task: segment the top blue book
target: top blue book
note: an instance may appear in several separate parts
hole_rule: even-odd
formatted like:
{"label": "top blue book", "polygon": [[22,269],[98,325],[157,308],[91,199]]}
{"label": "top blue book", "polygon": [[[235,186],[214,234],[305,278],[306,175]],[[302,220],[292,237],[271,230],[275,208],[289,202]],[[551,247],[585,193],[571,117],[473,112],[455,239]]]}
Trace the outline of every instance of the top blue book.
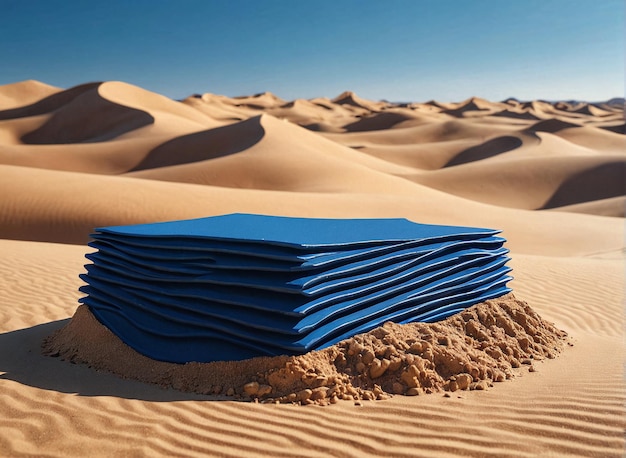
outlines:
{"label": "top blue book", "polygon": [[421,240],[455,239],[453,240],[474,239],[495,235],[501,231],[491,229],[468,227],[419,224],[402,218],[380,219],[332,219],[285,217],[237,213],[225,215],[178,221],[122,226],[96,228],[96,238],[99,233],[115,238],[155,238],[194,239],[223,242],[264,244],[301,250],[332,249],[372,246]]}

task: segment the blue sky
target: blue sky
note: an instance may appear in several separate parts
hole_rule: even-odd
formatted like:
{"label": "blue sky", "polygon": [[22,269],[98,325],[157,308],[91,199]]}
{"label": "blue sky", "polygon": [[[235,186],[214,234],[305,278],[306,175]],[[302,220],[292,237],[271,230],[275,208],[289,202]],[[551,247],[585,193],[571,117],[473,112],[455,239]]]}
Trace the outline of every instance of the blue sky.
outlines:
{"label": "blue sky", "polygon": [[335,96],[347,88],[366,98],[399,101],[458,101],[474,95],[498,101],[510,96],[522,99],[576,99],[597,100],[624,95],[624,38],[625,8],[623,0],[341,0],[326,1],[288,0],[124,0],[0,0],[0,85],[31,78],[65,88],[88,81],[121,80],[176,98],[207,92],[232,96],[271,91],[286,99]]}

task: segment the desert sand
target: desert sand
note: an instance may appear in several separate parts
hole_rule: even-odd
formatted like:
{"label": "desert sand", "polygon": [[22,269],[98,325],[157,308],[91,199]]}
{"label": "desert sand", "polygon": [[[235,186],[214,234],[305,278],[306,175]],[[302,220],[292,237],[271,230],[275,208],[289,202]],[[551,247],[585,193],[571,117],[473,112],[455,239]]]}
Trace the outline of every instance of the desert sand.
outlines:
{"label": "desert sand", "polygon": [[[366,100],[348,91],[334,98],[286,101],[271,93],[236,98],[200,93],[179,102],[122,82],[91,83],[64,90],[32,80],[0,87],[0,405],[0,455],[11,456],[207,456],[565,456],[623,456],[626,396],[624,326],[625,270],[624,265],[626,146],[622,100],[603,103],[467,99],[461,102],[392,103]],[[236,212],[315,217],[402,217],[424,223],[502,228],[512,258],[514,295],[569,336],[559,355],[516,368],[511,379],[483,390],[444,392],[361,402],[340,401],[327,407],[244,402],[162,388],[40,354],[43,340],[69,323],[77,308],[87,242],[94,227],[208,216]]]}

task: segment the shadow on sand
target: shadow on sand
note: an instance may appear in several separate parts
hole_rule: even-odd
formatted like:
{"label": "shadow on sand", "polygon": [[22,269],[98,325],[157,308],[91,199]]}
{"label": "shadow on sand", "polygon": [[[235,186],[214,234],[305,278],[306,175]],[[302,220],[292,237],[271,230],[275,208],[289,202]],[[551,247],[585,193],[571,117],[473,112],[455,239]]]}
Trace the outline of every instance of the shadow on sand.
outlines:
{"label": "shadow on sand", "polygon": [[42,356],[41,351],[41,343],[48,336],[68,323],[67,319],[0,334],[0,380],[10,380],[37,388],[65,393],[74,393],[81,396],[111,396],[130,399],[161,402],[188,400],[223,400],[223,397],[208,396],[163,389],[157,386],[130,380],[125,380],[109,373],[98,372],[85,365],[77,365],[57,358]]}

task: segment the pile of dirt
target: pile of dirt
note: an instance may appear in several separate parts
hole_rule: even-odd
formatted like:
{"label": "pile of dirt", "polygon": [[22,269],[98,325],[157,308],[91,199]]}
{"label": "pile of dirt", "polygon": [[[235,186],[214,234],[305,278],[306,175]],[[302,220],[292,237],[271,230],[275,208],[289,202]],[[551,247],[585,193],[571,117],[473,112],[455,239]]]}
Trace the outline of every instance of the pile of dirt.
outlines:
{"label": "pile of dirt", "polygon": [[327,405],[343,400],[381,400],[393,395],[417,395],[443,391],[480,390],[513,377],[515,368],[526,365],[533,371],[533,361],[554,357],[562,350],[567,334],[542,319],[527,303],[509,295],[475,305],[438,323],[387,324],[364,334],[357,335],[325,349],[296,356],[263,357],[240,361],[177,364],[155,361],[138,353],[126,345],[95,318],[86,306],[80,306],[69,324],[46,339],[43,344],[43,353],[128,378],[182,391],[213,395],[219,398],[272,402]]}

